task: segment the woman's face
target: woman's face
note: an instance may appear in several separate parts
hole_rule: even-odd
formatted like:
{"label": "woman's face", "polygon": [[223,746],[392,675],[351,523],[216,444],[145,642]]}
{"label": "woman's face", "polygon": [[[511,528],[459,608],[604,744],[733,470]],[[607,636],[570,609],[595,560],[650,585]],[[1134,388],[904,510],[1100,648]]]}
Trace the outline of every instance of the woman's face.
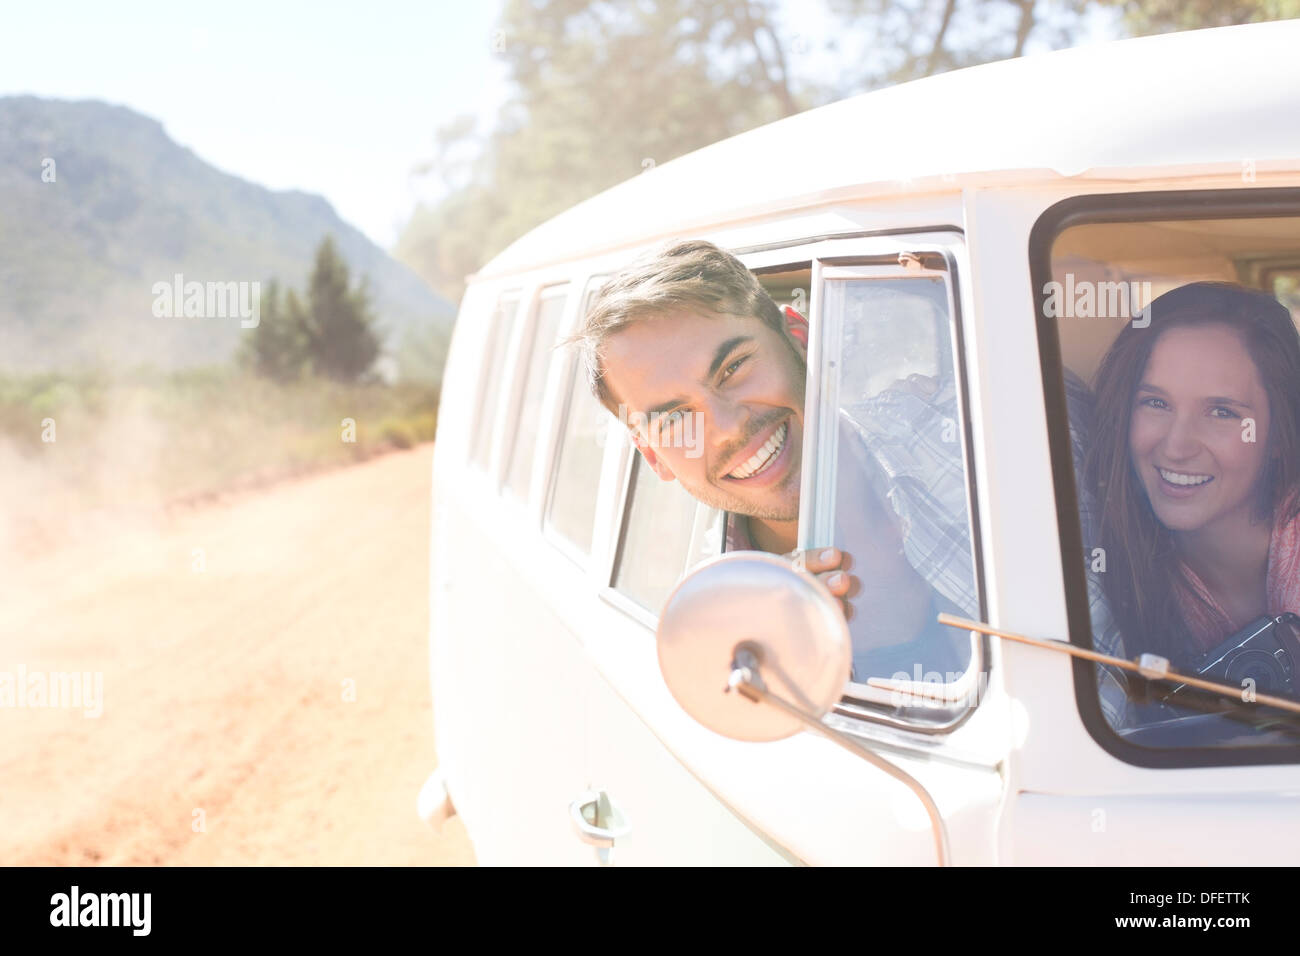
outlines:
{"label": "woman's face", "polygon": [[1257,368],[1240,337],[1226,325],[1175,328],[1159,336],[1138,385],[1130,418],[1130,458],[1159,520],[1172,531],[1190,532],[1228,526],[1239,519],[1249,522],[1257,482],[1265,459],[1269,425],[1268,399]]}

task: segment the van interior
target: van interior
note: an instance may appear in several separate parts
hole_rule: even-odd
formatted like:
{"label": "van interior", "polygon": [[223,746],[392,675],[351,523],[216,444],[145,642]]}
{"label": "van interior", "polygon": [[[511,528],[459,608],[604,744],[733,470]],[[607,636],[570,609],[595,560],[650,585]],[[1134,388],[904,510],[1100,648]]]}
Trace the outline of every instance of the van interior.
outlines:
{"label": "van interior", "polygon": [[[1052,278],[1064,285],[1068,273],[1074,276],[1073,284],[1111,282],[1136,283],[1150,298],[1130,308],[1135,314],[1153,298],[1186,283],[1205,280],[1230,281],[1271,293],[1288,307],[1300,325],[1300,217],[1272,217],[1266,218],[1097,223],[1067,227],[1057,237],[1052,248]],[[1063,363],[1084,381],[1091,383],[1102,358],[1130,316],[1101,316],[1063,315],[1058,326]]]}

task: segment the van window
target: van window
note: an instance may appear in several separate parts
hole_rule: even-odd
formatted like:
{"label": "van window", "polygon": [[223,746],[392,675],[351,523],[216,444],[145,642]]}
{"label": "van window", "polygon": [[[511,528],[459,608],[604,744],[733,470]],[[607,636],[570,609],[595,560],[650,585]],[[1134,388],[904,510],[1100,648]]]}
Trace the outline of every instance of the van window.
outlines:
{"label": "van window", "polygon": [[506,486],[512,494],[521,499],[527,496],[532,464],[539,437],[538,426],[550,359],[555,353],[555,346],[560,319],[565,306],[567,286],[543,289],[525,348],[527,373],[521,389],[516,426],[513,430],[512,443],[506,470]]}
{"label": "van window", "polygon": [[589,391],[581,364],[573,361],[574,369],[567,387],[563,430],[559,441],[553,483],[545,515],[545,525],[584,555],[589,555],[591,550],[605,436],[609,414]]}
{"label": "van window", "polygon": [[664,481],[647,465],[639,453],[633,455],[630,491],[614,571],[614,588],[657,616],[666,599],[681,578],[692,555],[692,536],[696,521],[697,502],[674,481]]}
{"label": "van window", "polygon": [[1042,360],[1056,375],[1048,394],[1058,493],[1070,610],[1096,650],[1121,659],[1156,654],[1184,674],[1197,674],[1234,688],[1227,696],[1144,678],[1118,668],[1098,667],[1086,689],[1094,732],[1149,753],[1196,747],[1222,752],[1300,745],[1300,721],[1249,701],[1250,695],[1268,693],[1300,700],[1300,617],[1300,563],[1300,343],[1293,294],[1300,261],[1300,195],[1292,195],[1290,217],[1278,201],[1252,215],[1227,195],[1238,211],[1210,217],[1204,193],[1181,214],[1173,197],[1159,197],[1164,210],[1145,214],[1134,197],[1089,200],[1098,222],[1086,213],[1050,233],[1034,231],[1041,246],[1036,273],[1040,330],[1051,330],[1058,346]]}
{"label": "van window", "polygon": [[[563,399],[561,427],[544,519],[544,527],[583,556],[591,554],[605,440],[609,423],[609,413],[591,393],[582,364],[575,351],[566,349],[569,379]],[[599,287],[609,277],[597,276],[588,281],[579,312],[579,321]]]}
{"label": "van window", "polygon": [[979,620],[982,609],[976,574],[962,419],[962,390],[955,365],[948,275],[940,267],[904,271],[896,265],[820,266],[814,276],[821,286],[820,315],[815,316],[810,395],[818,395],[815,461],[817,491],[814,523],[833,544],[849,555],[849,572],[857,580],[849,596],[853,667],[848,697],[897,709],[916,707],[916,719],[940,721],[946,711],[973,707],[977,661],[970,634],[937,623],[940,611]]}
{"label": "van window", "polygon": [[488,467],[492,446],[492,441],[498,397],[502,386],[502,374],[519,303],[519,294],[513,293],[502,297],[492,318],[481,366],[478,412],[474,423],[471,457],[475,464],[483,468]]}

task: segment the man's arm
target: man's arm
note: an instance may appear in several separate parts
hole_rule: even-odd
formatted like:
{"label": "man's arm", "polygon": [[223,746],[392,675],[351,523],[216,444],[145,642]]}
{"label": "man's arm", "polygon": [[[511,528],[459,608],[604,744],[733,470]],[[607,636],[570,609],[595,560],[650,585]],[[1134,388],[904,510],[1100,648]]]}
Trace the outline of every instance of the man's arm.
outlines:
{"label": "man's arm", "polygon": [[[1100,511],[1091,490],[1084,481],[1083,464],[1092,430],[1093,397],[1080,377],[1066,369],[1064,379],[1073,468],[1082,539],[1085,550],[1085,570],[1094,648],[1099,652],[1115,657],[1126,658],[1125,642],[1111,611],[1099,571],[1092,558],[1095,548],[1100,547]],[[1097,675],[1100,703],[1105,717],[1112,728],[1118,730],[1133,724],[1135,716],[1128,691],[1128,678],[1124,671],[1105,665],[1097,665]]]}

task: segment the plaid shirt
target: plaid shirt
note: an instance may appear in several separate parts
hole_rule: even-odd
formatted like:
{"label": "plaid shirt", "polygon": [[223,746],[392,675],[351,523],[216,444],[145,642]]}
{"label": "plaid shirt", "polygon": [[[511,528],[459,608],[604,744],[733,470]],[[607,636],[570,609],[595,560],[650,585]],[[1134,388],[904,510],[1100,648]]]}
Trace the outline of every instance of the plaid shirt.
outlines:
{"label": "plaid shirt", "polygon": [[840,410],[842,437],[846,431],[857,441],[841,441],[840,454],[851,454],[878,498],[889,505],[898,517],[905,557],[937,593],[968,617],[980,616],[966,498],[967,484],[961,449],[954,384],[950,381],[937,385],[929,378],[915,375],[864,402]]}

